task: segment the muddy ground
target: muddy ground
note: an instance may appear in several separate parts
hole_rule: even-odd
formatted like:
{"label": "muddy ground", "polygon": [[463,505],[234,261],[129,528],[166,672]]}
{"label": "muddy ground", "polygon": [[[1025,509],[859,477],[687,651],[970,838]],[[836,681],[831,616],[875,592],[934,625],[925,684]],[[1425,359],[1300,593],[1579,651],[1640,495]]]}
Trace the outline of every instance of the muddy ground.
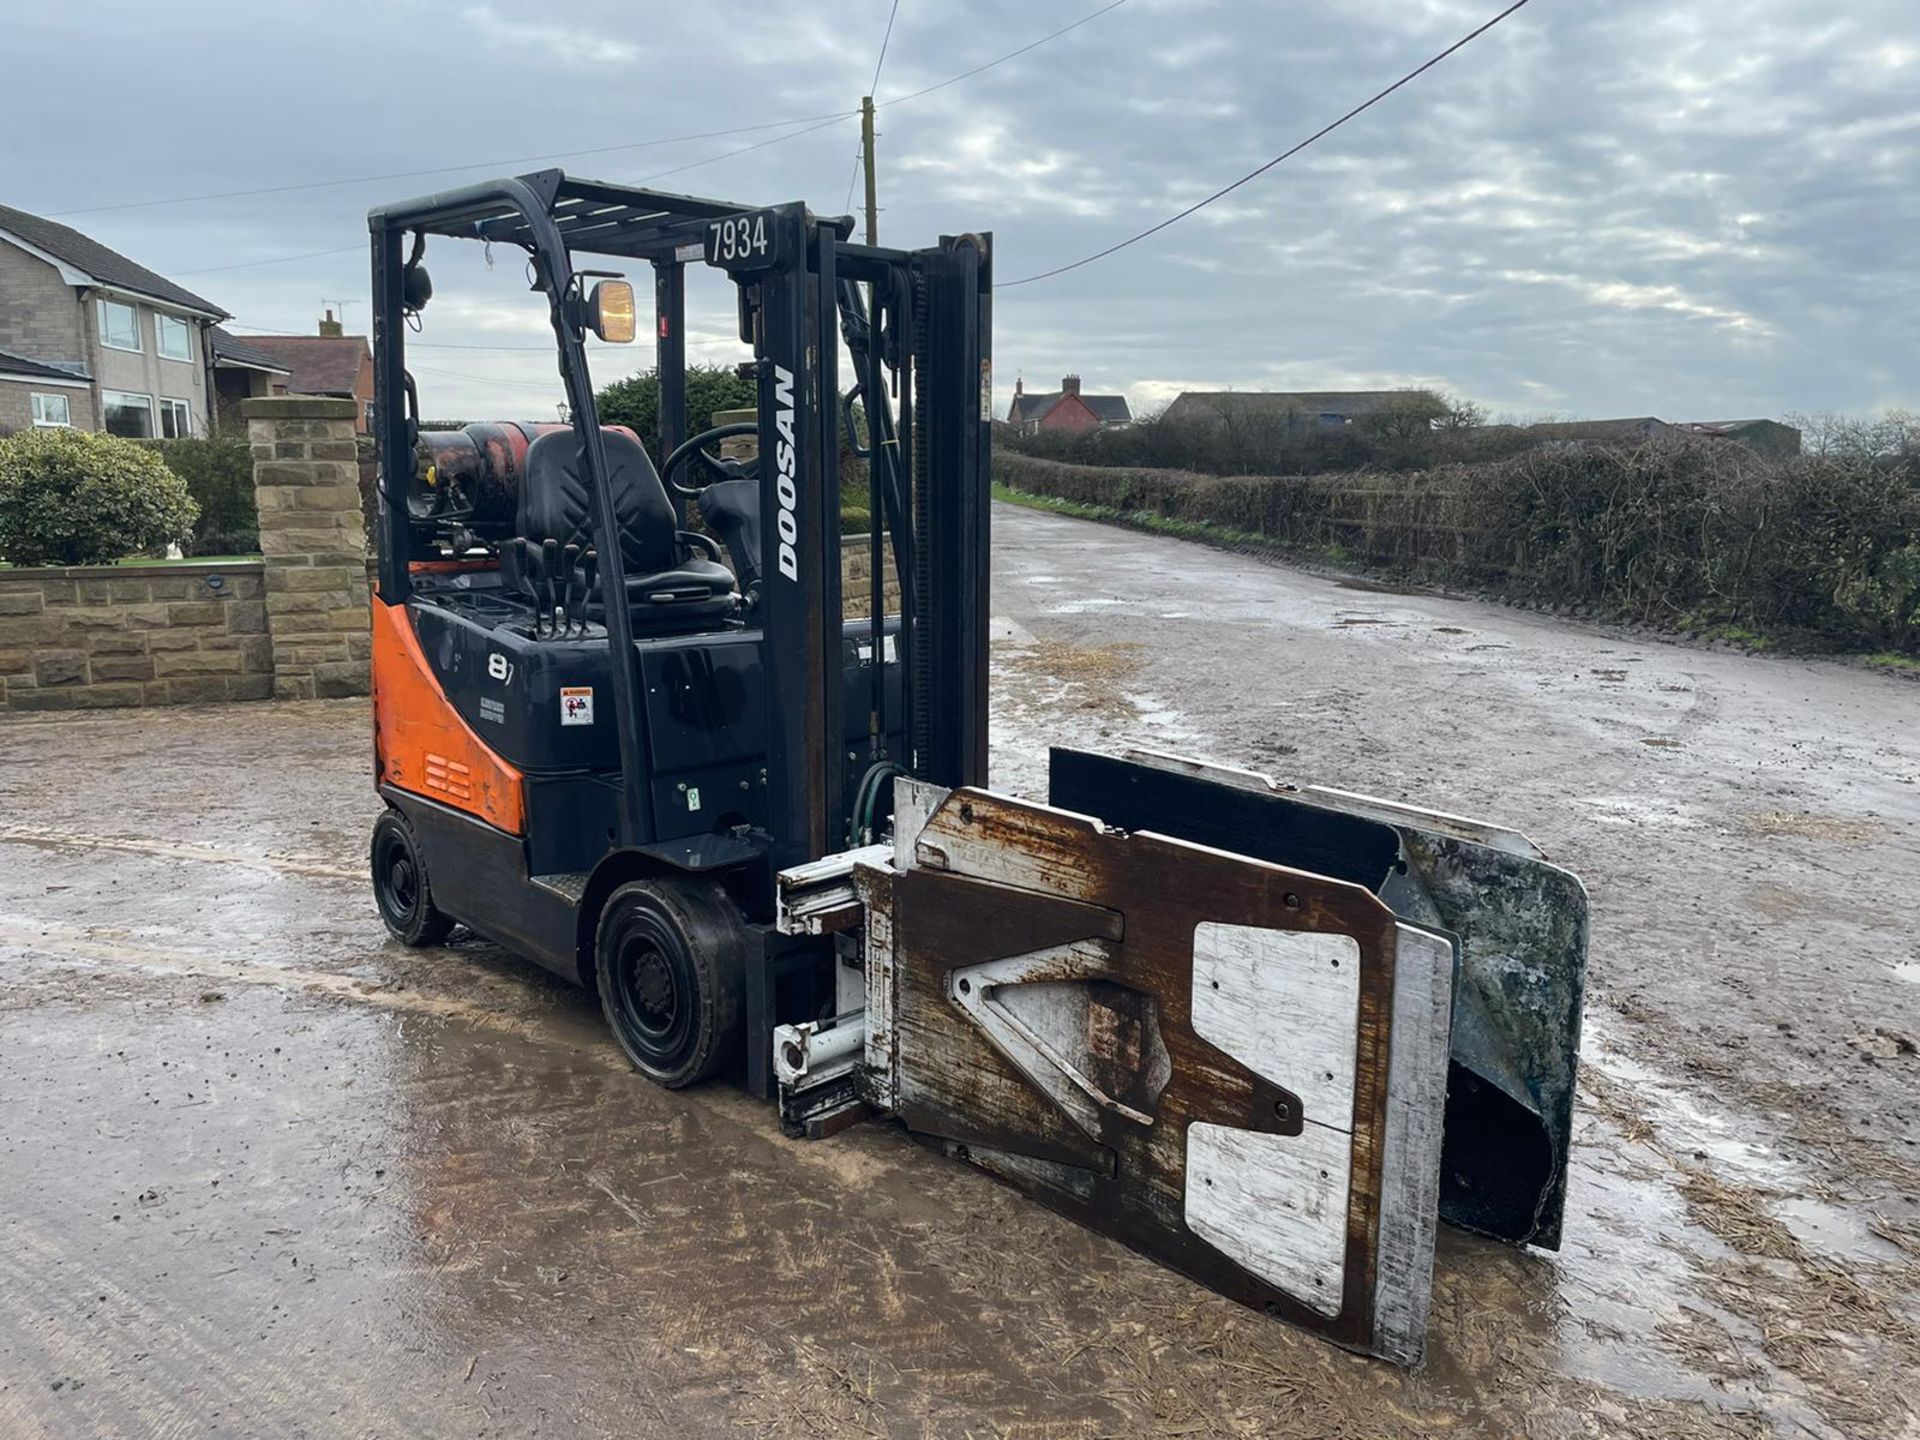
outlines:
{"label": "muddy ground", "polygon": [[1582,1099],[1563,1253],[1546,1255],[1442,1233],[1428,1368],[1414,1375],[1348,1356],[1222,1301],[874,1123],[814,1145],[781,1139],[766,1109],[727,1089],[664,1094],[624,1068],[589,999],[477,939],[418,954],[385,943],[361,872],[373,797],[363,704],[263,705],[0,721],[0,1436],[1197,1435],[1920,1435],[1920,1097],[1920,687],[1843,665],[1693,649],[1466,602],[1374,592],[1187,545],[1004,508],[997,511],[996,783],[1041,794],[1045,743],[1141,741],[1515,824],[1586,878],[1595,914]]}

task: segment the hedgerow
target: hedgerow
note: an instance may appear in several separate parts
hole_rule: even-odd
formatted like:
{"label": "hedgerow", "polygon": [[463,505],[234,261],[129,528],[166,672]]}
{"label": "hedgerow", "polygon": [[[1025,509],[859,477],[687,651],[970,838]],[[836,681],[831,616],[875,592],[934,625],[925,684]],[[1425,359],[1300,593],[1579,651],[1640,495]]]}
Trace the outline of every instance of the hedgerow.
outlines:
{"label": "hedgerow", "polygon": [[1215,476],[1163,469],[1075,466],[998,449],[994,476],[1012,489],[1187,529],[1230,531],[1268,543],[1535,603],[1584,606],[1650,623],[1698,629],[1735,627],[1759,633],[1798,631],[1841,647],[1920,653],[1920,489],[1910,468],[1868,456],[1760,457],[1734,444],[1696,443],[1623,449],[1587,445],[1534,449],[1505,460],[1408,472],[1377,470],[1305,476]]}

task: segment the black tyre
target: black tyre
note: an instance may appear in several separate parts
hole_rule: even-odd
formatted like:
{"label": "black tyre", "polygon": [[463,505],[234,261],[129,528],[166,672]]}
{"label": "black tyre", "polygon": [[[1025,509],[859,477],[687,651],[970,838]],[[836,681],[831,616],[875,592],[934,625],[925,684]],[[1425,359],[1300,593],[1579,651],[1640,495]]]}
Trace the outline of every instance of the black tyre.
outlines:
{"label": "black tyre", "polygon": [[445,941],[455,922],[435,908],[426,870],[409,824],[399,812],[390,809],[377,820],[373,830],[370,851],[371,872],[377,907],[389,931],[406,945],[417,947],[436,945]]}
{"label": "black tyre", "polygon": [[633,882],[616,889],[602,912],[596,934],[595,961],[597,988],[611,1030],[633,1065],[651,1080],[670,1089],[691,1085],[736,1062],[741,1051],[744,1002],[744,951],[749,935],[731,900],[713,883],[675,877]]}

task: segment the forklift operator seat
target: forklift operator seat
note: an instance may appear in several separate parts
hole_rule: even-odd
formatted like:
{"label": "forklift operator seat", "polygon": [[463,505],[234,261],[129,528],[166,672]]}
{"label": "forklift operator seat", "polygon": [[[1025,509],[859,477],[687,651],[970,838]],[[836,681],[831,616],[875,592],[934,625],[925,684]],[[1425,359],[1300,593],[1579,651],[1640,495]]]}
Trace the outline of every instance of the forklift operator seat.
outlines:
{"label": "forklift operator seat", "polygon": [[[719,625],[734,609],[734,576],[725,566],[697,554],[680,538],[674,509],[644,447],[620,431],[603,429],[602,436],[619,537],[627,600],[637,634]],[[537,549],[550,537],[563,547],[596,548],[588,479],[577,436],[569,429],[535,437],[526,452],[515,522],[520,536]],[[588,597],[589,618],[604,619],[603,593]]]}

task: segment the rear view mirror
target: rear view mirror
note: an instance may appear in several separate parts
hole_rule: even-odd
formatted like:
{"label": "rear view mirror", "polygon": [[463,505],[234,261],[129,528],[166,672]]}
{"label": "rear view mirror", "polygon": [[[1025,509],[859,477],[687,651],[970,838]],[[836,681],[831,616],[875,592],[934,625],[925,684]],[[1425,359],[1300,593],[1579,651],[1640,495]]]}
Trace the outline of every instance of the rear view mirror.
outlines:
{"label": "rear view mirror", "polygon": [[625,280],[604,280],[595,284],[588,297],[586,322],[595,335],[604,342],[625,344],[635,341],[637,329],[634,287]]}

